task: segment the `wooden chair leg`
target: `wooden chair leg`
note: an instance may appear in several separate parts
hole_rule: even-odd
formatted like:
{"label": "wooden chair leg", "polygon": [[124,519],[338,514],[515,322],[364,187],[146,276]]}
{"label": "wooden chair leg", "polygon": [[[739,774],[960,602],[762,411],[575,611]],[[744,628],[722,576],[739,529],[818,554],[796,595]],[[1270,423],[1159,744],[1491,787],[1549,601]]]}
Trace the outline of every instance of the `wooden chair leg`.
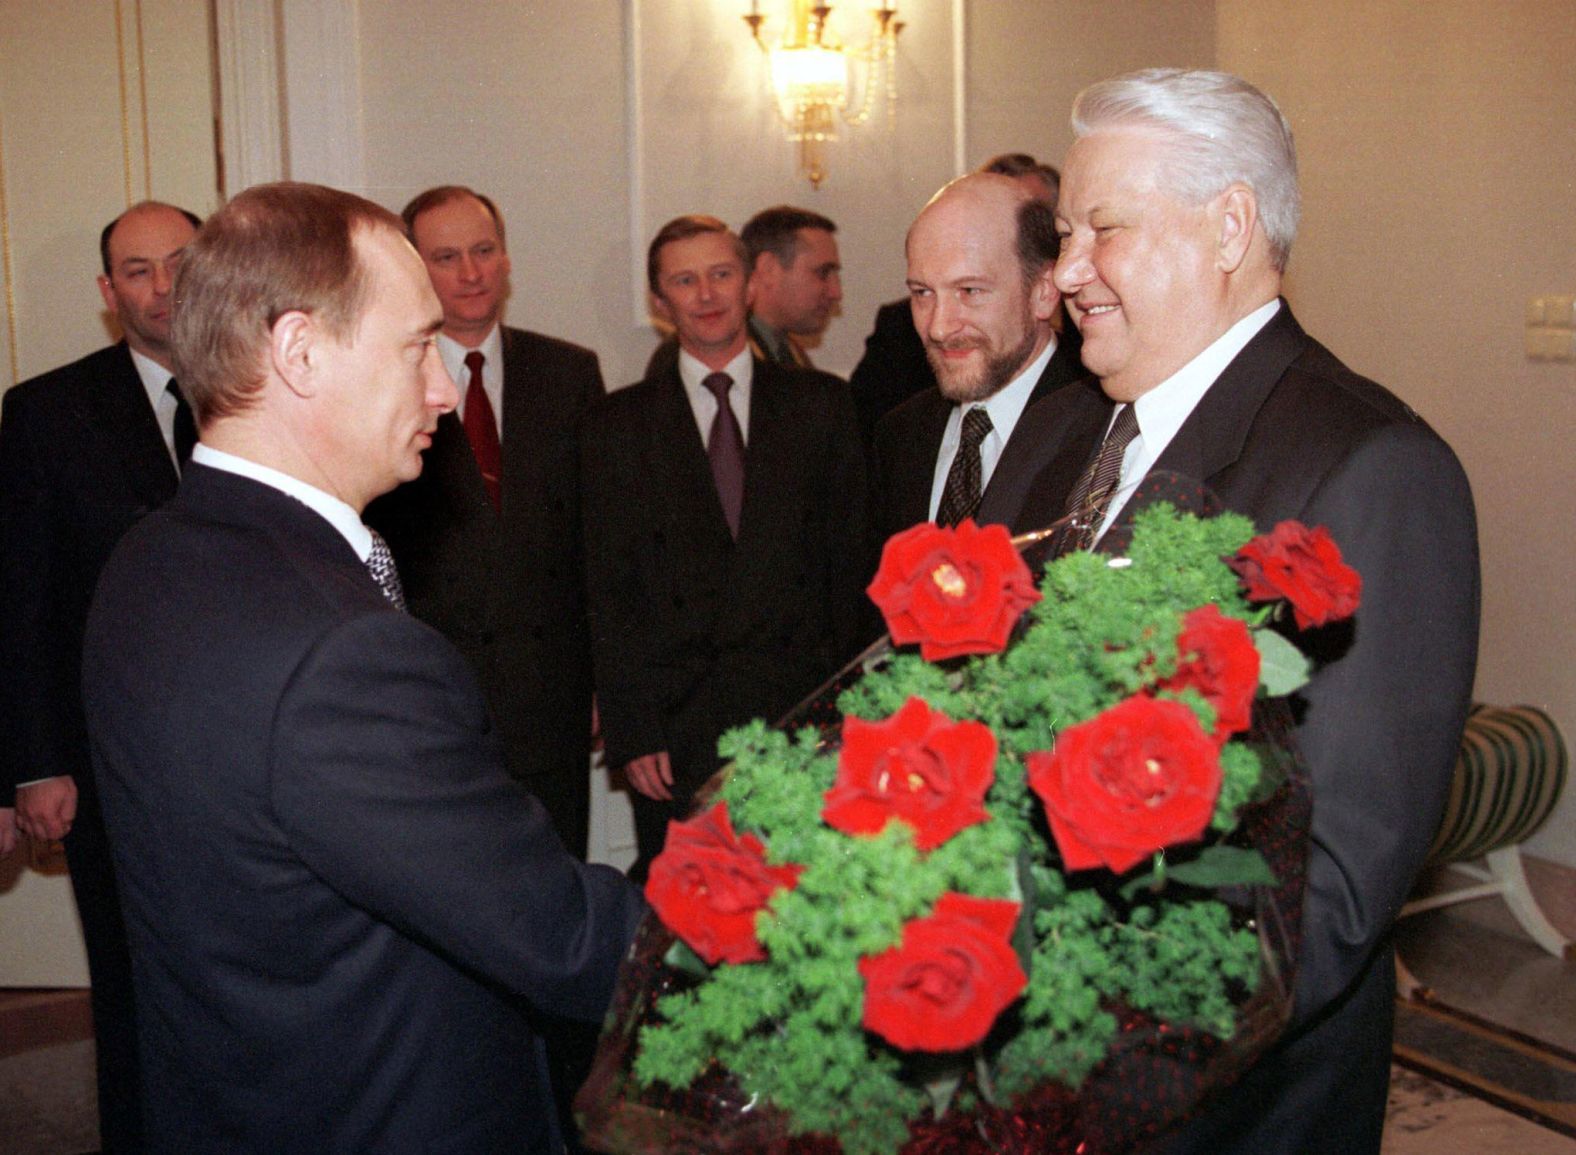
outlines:
{"label": "wooden chair leg", "polygon": [[1432,990],[1421,982],[1406,965],[1398,953],[1395,960],[1396,978],[1396,993],[1398,998],[1410,1001],[1426,1001],[1432,997]]}

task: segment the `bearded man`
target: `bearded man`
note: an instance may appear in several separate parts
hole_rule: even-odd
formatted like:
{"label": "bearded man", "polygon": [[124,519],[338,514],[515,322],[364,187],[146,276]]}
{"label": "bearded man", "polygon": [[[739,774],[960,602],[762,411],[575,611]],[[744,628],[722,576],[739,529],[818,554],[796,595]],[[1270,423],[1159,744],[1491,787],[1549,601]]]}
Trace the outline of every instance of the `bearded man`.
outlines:
{"label": "bearded man", "polygon": [[990,494],[993,477],[1025,452],[1018,422],[1031,403],[1083,375],[1076,352],[1057,338],[1056,326],[1061,297],[1052,279],[1057,248],[1053,209],[1013,178],[995,173],[974,173],[949,183],[927,204],[909,230],[906,246],[911,309],[938,383],[890,412],[878,425],[872,452],[872,522],[878,542],[919,522],[931,519],[950,526],[967,517],[998,521]]}

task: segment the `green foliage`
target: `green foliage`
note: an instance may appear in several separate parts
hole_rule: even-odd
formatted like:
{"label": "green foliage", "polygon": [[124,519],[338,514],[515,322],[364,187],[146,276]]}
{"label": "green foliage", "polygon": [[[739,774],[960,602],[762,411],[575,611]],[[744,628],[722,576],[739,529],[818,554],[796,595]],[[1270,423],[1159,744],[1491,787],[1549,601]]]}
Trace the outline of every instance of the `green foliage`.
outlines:
{"label": "green foliage", "polygon": [[1119,893],[1123,901],[1130,902],[1141,897],[1145,888],[1158,892],[1166,882],[1204,889],[1258,885],[1275,886],[1277,879],[1258,850],[1225,845],[1210,845],[1174,864],[1162,864],[1163,868],[1126,880]]}
{"label": "green foliage", "polygon": [[[786,1111],[796,1131],[834,1133],[852,1155],[897,1149],[911,1121],[931,1108],[925,1080],[947,1091],[963,1057],[941,1057],[928,1068],[864,1031],[860,959],[898,943],[905,922],[926,915],[946,891],[1016,899],[1025,904],[1015,944],[1027,962],[1028,986],[981,1051],[989,1075],[965,1087],[951,1109],[964,1109],[976,1094],[1008,1102],[1050,1079],[1075,1088],[1103,1058],[1116,1034],[1115,1002],[1226,1037],[1232,1030],[1233,1006],[1258,980],[1257,944],[1207,888],[1253,877],[1241,853],[1205,853],[1175,856],[1168,879],[1146,875],[1126,898],[1108,897],[1085,876],[1064,877],[1024,771],[1026,755],[1051,748],[1059,734],[1174,672],[1181,614],[1205,603],[1253,625],[1264,615],[1243,601],[1235,577],[1222,562],[1252,536],[1251,522],[1232,515],[1203,520],[1159,507],[1139,513],[1128,559],[1077,553],[1048,565],[1041,584],[1043,597],[1006,653],[932,665],[907,652],[879,658],[837,704],[845,716],[884,720],[915,695],[954,719],[986,723],[999,741],[995,780],[986,799],[990,817],[923,855],[902,822],[868,838],[843,836],[820,821],[822,797],[837,775],[836,745],[811,727],[789,735],[756,722],[730,732],[721,745],[733,768],[722,790],[736,829],[761,836],[771,862],[802,865],[796,889],[778,893],[757,921],[766,961],[716,968],[695,987],[659,1001],[662,1023],[645,1028],[633,1070],[639,1083],[686,1086],[716,1061],[735,1074],[744,1088]],[[1231,832],[1241,806],[1281,779],[1271,756],[1234,741],[1222,752],[1223,787],[1211,827],[1216,837]],[[1209,726],[1213,713],[1198,693],[1178,695]]]}
{"label": "green foliage", "polygon": [[1311,667],[1309,660],[1296,646],[1274,630],[1266,627],[1252,630],[1255,645],[1259,652],[1261,665],[1260,678],[1266,692],[1272,696],[1282,696],[1292,693],[1308,681]]}
{"label": "green foliage", "polygon": [[1231,928],[1229,910],[1215,902],[1174,902],[1152,907],[1137,907],[1125,922],[1114,925],[1113,961],[1124,977],[1122,983],[1129,1004],[1167,1021],[1192,1025],[1224,1039],[1231,1037],[1234,1020],[1233,994],[1250,988],[1258,973],[1259,945],[1251,930]]}

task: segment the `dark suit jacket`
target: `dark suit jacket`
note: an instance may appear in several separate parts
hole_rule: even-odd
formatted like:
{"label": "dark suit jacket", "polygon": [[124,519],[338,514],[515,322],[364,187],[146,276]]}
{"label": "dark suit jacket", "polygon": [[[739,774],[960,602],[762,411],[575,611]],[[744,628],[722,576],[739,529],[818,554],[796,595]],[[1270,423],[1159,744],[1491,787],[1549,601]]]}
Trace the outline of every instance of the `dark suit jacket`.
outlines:
{"label": "dark suit jacket", "polygon": [[421,476],[371,504],[365,519],[387,538],[398,564],[410,611],[445,634],[469,660],[486,693],[511,771],[545,804],[564,842],[581,857],[586,853],[591,711],[591,668],[579,523],[579,436],[584,415],[605,393],[596,355],[588,349],[538,334],[503,328],[502,511],[493,510],[460,419],[453,413],[440,418]]}
{"label": "dark suit jacket", "polygon": [[10,805],[16,783],[69,774],[89,799],[94,794],[80,692],[81,640],[91,598],[103,564],[122,535],[138,519],[173,496],[179,479],[127,346],[121,342],[6,391],[0,423],[0,654],[0,805]]}
{"label": "dark suit jacket", "polygon": [[174,501],[130,532],[105,569],[87,632],[83,683],[95,762],[126,904],[143,1032],[150,1151],[304,1152],[548,1151],[554,1111],[520,1001],[549,1012],[593,1020],[605,1010],[618,964],[643,905],[618,872],[577,862],[563,848],[540,805],[506,774],[500,746],[475,679],[459,652],[427,625],[390,607],[346,541],[314,511],[269,486],[194,464]]}
{"label": "dark suit jacket", "polygon": [[[878,545],[894,534],[928,519],[936,464],[946,426],[955,406],[934,386],[901,404],[879,421],[871,454],[871,501],[873,534]],[[998,476],[1011,476],[1015,471],[1014,459],[1033,460],[1037,433],[1032,424],[1027,429],[1022,419],[1039,400],[1085,374],[1076,351],[1058,339],[1057,346],[1036,384],[984,492],[977,521],[984,525],[983,513],[994,508],[995,503],[987,503]]]}
{"label": "dark suit jacket", "polygon": [[[1391,1030],[1394,964],[1388,935],[1436,830],[1449,785],[1475,669],[1479,590],[1475,516],[1467,479],[1449,447],[1396,396],[1352,372],[1302,331],[1283,302],[1281,310],[1224,371],[1160,457],[1155,468],[1202,480],[1227,508],[1248,514],[1263,531],[1287,517],[1326,527],[1363,580],[1362,600],[1353,622],[1304,634],[1299,640],[1319,663],[1312,680],[1298,696],[1297,739],[1310,769],[1314,806],[1307,892],[1292,1026],[1279,1046],[1165,1149],[1204,1152],[1377,1152],[1384,1113]],[[1094,387],[1073,386],[1046,401],[1037,420],[1065,431],[1042,445],[1041,470],[1015,519],[1023,526],[1048,524],[1060,517],[1068,495],[1102,435],[1112,406]]]}
{"label": "dark suit jacket", "polygon": [[757,360],[754,364],[741,527],[737,543],[729,534],[700,433],[675,366],[657,377],[611,394],[588,419],[584,447],[584,515],[597,687],[609,763],[619,767],[640,756],[667,749],[691,787],[716,765],[715,741],[724,728],[761,716],[773,721],[850,658],[860,642],[865,472],[846,384],[817,371],[782,369]]}
{"label": "dark suit jacket", "polygon": [[936,387],[936,381],[921,339],[914,326],[909,298],[905,298],[881,305],[876,315],[873,330],[867,338],[865,352],[849,379],[862,436],[867,444],[871,441],[881,418],[911,397]]}
{"label": "dark suit jacket", "polygon": [[140,1150],[136,1018],[131,987],[131,964],[113,866],[91,768],[81,689],[82,640],[91,598],[104,563],[128,527],[175,495],[178,475],[128,348],[122,341],[7,391],[0,420],[0,728],[0,806],[11,806],[17,784],[69,774],[78,788],[75,818],[64,843],[90,971],[101,1138],[106,1149]]}

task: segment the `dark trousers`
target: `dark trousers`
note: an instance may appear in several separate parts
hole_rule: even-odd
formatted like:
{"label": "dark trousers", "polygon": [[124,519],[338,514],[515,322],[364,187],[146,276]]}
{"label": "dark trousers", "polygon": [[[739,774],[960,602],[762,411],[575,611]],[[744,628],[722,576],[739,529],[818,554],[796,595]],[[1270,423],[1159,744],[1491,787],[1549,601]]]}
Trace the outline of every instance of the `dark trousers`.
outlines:
{"label": "dark trousers", "polygon": [[91,985],[90,1000],[94,1023],[101,1144],[103,1152],[130,1155],[144,1150],[140,1105],[140,1063],[131,971],[131,960],[106,832],[96,797],[79,789],[78,808],[70,833],[63,840],[86,950]]}

